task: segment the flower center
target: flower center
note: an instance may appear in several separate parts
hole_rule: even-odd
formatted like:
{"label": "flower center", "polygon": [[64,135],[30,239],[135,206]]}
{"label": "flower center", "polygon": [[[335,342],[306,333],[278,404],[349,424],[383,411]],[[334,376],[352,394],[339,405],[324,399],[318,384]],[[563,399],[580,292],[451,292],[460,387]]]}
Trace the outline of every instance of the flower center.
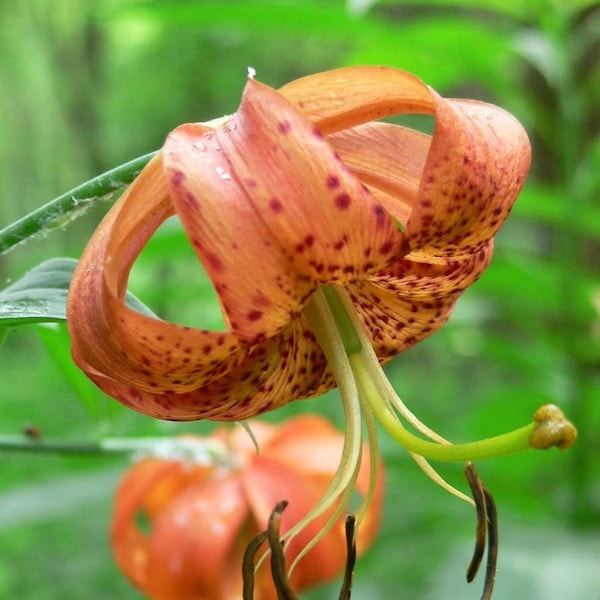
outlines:
{"label": "flower center", "polygon": [[[531,448],[544,449],[554,446],[564,449],[572,445],[577,435],[576,429],[555,405],[545,405],[535,413],[533,422],[516,430],[486,439],[454,445],[427,427],[409,410],[393,389],[380,364],[363,325],[355,311],[352,302],[344,289],[336,286],[322,286],[306,306],[304,313],[327,359],[338,386],[345,413],[345,443],[339,467],[325,495],[309,514],[284,535],[284,539],[293,537],[309,522],[338,502],[326,526],[295,560],[290,569],[317,543],[345,509],[354,488],[360,464],[364,421],[370,452],[371,479],[369,489],[357,518],[357,527],[372,499],[376,480],[378,456],[376,420],[381,424],[388,434],[406,449],[421,469],[435,482],[454,495],[472,504],[473,500],[446,482],[428,463],[428,459],[460,462],[501,456]],[[423,436],[416,435],[406,428],[404,421]]]}

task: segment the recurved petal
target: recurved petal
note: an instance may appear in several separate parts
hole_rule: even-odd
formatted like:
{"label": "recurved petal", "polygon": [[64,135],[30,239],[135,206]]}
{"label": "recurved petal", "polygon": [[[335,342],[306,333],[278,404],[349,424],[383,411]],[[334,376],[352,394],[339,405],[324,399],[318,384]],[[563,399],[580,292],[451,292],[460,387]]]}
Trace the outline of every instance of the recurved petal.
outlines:
{"label": "recurved petal", "polygon": [[148,579],[148,538],[138,524],[144,520],[150,527],[155,518],[194,477],[200,477],[201,469],[185,469],[180,463],[151,459],[146,459],[133,466],[123,478],[118,486],[110,531],[111,545],[115,558],[120,567],[136,586],[144,590]]}
{"label": "recurved petal", "polygon": [[433,101],[428,87],[415,76],[399,69],[380,66],[355,66],[323,72],[297,79],[283,86],[278,91],[293,104],[326,135],[364,123],[393,115],[415,113],[430,114],[434,111]]}
{"label": "recurved petal", "polygon": [[158,388],[149,392],[137,388],[126,382],[121,382],[88,368],[87,375],[107,393],[127,406],[152,417],[169,420],[183,421],[205,419],[226,421],[247,419],[271,410],[302,397],[311,397],[335,386],[321,350],[303,319],[299,317],[277,336],[247,348],[237,354],[238,364],[232,367],[221,377],[216,377],[192,390],[179,392],[170,388]]}
{"label": "recurved petal", "polygon": [[416,204],[405,230],[412,250],[422,250],[430,260],[435,256],[457,258],[468,256],[493,237],[507,216],[524,182],[530,163],[530,144],[524,129],[512,115],[493,105],[467,100],[446,100],[432,92],[435,102],[436,125]]}
{"label": "recurved petal", "polygon": [[271,346],[266,355],[266,363],[257,367],[251,362],[255,376],[246,378],[236,383],[231,374],[227,377],[236,400],[231,403],[231,393],[227,403],[218,403],[218,397],[211,388],[200,391],[214,399],[214,409],[207,418],[215,420],[234,421],[247,419],[280,407],[294,400],[315,396],[336,386],[321,350],[303,317],[300,316],[278,335],[270,340]]}
{"label": "recurved petal", "polygon": [[247,539],[239,540],[246,544],[254,532],[246,532],[243,526],[248,514],[248,506],[243,494],[237,474],[221,475],[202,480],[186,488],[159,514],[153,525],[148,544],[148,575],[146,589],[150,597],[156,600],[211,600],[234,597],[227,593],[232,586],[237,592],[241,587],[240,553],[238,549],[238,537],[246,535]]}
{"label": "recurved petal", "polygon": [[447,321],[456,301],[466,288],[473,284],[486,269],[491,258],[494,241],[489,241],[466,260],[439,259],[434,262],[421,262],[420,258],[410,255],[399,261],[394,267],[368,280],[358,281],[348,288],[352,299],[371,339],[375,350],[380,359],[384,360],[404,351],[436,331]]}
{"label": "recurved petal", "polygon": [[431,142],[431,136],[400,126],[384,123],[369,123],[330,135],[327,139],[342,160],[367,187],[382,207],[400,223],[405,226],[415,203]]}
{"label": "recurved petal", "polygon": [[368,270],[385,266],[399,247],[400,235],[394,222],[357,178],[343,164],[313,125],[276,91],[249,79],[239,109],[224,125],[208,133],[192,125],[182,126],[170,135],[165,145],[165,161],[175,205],[195,249],[212,279],[233,332],[247,342],[274,335],[299,312],[320,282],[346,282]]}
{"label": "recurved petal", "polygon": [[75,270],[68,297],[67,320],[71,336],[73,357],[78,365],[108,393],[112,393],[115,387],[121,387],[120,397],[128,390],[132,400],[147,393],[184,392],[201,386],[223,375],[239,360],[240,347],[237,339],[231,333],[196,330],[155,319],[139,313],[126,306],[124,298],[130,269],[138,254],[155,230],[172,212],[162,169],[162,157],[157,155],[109,212],[89,242]]}

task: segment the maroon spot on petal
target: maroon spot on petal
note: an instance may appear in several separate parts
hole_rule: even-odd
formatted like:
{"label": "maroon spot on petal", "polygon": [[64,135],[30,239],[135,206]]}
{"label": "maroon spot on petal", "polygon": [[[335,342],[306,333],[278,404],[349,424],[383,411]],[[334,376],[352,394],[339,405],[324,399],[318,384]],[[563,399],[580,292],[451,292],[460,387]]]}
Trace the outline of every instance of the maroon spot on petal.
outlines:
{"label": "maroon spot on petal", "polygon": [[308,248],[313,246],[315,239],[314,235],[310,234],[309,234],[305,237],[304,242],[304,243]]}
{"label": "maroon spot on petal", "polygon": [[379,228],[383,227],[383,226],[385,222],[385,215],[386,215],[385,211],[380,205],[376,204],[374,207],[374,210],[376,218],[376,223]]}
{"label": "maroon spot on petal", "polygon": [[345,245],[345,241],[344,240],[340,240],[334,244],[334,249],[338,251],[342,249]]}
{"label": "maroon spot on petal", "polygon": [[324,138],[323,137],[322,133],[316,128],[314,128],[312,132],[312,134],[315,138],[320,139]]}
{"label": "maroon spot on petal", "polygon": [[271,198],[270,202],[269,200],[269,205],[272,211],[279,214],[283,211],[283,206],[280,201],[276,198]]}
{"label": "maroon spot on petal", "polygon": [[288,134],[291,130],[291,125],[289,121],[288,120],[284,120],[280,122],[279,121],[278,127],[279,131],[283,134]]}
{"label": "maroon spot on petal", "polygon": [[257,184],[256,180],[255,180],[251,178],[247,178],[245,181],[247,186],[251,188],[256,188]]}
{"label": "maroon spot on petal", "polygon": [[351,199],[349,195],[350,194],[344,193],[339,194],[335,197],[335,201],[337,206],[340,210],[343,210],[348,209],[351,203]]}
{"label": "maroon spot on petal", "polygon": [[335,189],[339,187],[340,183],[339,179],[336,175],[330,174],[329,174],[326,180],[326,184],[329,189]]}
{"label": "maroon spot on petal", "polygon": [[200,207],[198,201],[195,196],[195,195],[190,192],[186,192],[184,196],[184,198],[187,204],[194,209],[199,209]]}
{"label": "maroon spot on petal", "polygon": [[251,310],[247,315],[248,320],[252,321],[256,321],[260,320],[263,316],[264,312],[257,310]]}
{"label": "maroon spot on petal", "polygon": [[224,266],[222,261],[221,260],[216,254],[212,253],[207,253],[206,255],[206,259],[210,266],[214,269],[219,271],[223,270]]}
{"label": "maroon spot on petal", "polygon": [[380,250],[380,254],[387,254],[391,252],[393,248],[394,245],[392,241],[388,241],[381,245]]}
{"label": "maroon spot on petal", "polygon": [[185,174],[181,171],[174,171],[171,177],[171,181],[172,185],[176,187],[180,185],[186,178]]}

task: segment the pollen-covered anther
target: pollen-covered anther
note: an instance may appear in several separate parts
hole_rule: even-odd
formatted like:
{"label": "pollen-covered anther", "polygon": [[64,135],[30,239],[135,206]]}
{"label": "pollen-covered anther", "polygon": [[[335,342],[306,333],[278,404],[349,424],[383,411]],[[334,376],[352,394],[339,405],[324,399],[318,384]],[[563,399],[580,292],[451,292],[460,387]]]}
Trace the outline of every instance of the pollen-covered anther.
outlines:
{"label": "pollen-covered anther", "polygon": [[577,431],[575,427],[564,415],[560,408],[552,404],[548,404],[539,408],[534,415],[534,420],[537,426],[531,434],[529,440],[531,447],[538,449],[546,449],[555,446],[563,450],[569,448],[575,441],[577,437]]}

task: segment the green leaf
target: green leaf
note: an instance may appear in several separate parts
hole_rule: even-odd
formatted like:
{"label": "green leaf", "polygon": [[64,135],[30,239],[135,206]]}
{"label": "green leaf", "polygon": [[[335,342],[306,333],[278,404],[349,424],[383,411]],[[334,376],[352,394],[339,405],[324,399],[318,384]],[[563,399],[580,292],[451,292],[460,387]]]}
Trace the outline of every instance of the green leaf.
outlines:
{"label": "green leaf", "polygon": [[[67,293],[77,260],[68,258],[54,258],[39,264],[28,272],[20,279],[0,292],[0,325],[5,326],[14,326],[32,323],[66,321],[66,305]],[[127,303],[131,308],[149,316],[155,316],[150,309],[143,304],[128,292]]]}
{"label": "green leaf", "polygon": [[35,325],[36,331],[45,349],[53,360],[56,371],[60,372],[92,417],[98,417],[100,410],[99,403],[102,396],[100,391],[75,364],[71,358],[70,345],[70,339],[67,329],[64,325],[42,325]]}

